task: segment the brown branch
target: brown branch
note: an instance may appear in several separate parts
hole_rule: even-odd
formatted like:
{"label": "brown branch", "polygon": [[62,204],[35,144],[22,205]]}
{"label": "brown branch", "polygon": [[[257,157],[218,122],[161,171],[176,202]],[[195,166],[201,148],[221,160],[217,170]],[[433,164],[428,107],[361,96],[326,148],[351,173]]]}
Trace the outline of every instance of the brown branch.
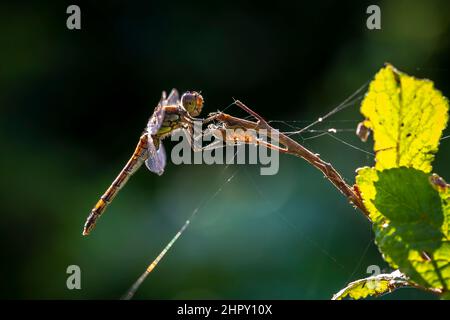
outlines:
{"label": "brown branch", "polygon": [[248,130],[257,130],[265,129],[268,133],[276,131],[278,134],[279,143],[286,147],[282,152],[293,155],[305,160],[323,173],[328,180],[356,207],[361,210],[366,217],[370,216],[359,194],[352,187],[348,185],[334,167],[329,163],[324,161],[316,154],[307,149],[294,140],[270,126],[262,117],[240,101],[236,99],[235,104],[248,113],[257,119],[257,122],[242,119],[220,112],[214,114],[205,120],[205,123],[217,120],[229,128],[242,128]]}

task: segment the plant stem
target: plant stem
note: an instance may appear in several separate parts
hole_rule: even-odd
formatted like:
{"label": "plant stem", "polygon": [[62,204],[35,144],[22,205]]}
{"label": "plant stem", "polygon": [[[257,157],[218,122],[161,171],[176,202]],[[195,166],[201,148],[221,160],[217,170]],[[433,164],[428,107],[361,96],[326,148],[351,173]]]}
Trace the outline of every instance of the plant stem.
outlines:
{"label": "plant stem", "polygon": [[331,164],[322,160],[319,155],[312,152],[307,149],[294,140],[270,126],[260,115],[238,100],[236,100],[235,104],[248,113],[256,118],[257,122],[242,119],[220,112],[213,114],[203,122],[207,123],[216,120],[228,127],[237,127],[249,130],[249,129],[257,131],[263,129],[267,130],[268,133],[277,131],[279,142],[286,148],[281,150],[281,152],[293,155],[303,159],[322,172],[329,181],[357,208],[368,218],[369,215],[361,197],[351,186],[349,186],[338,172]]}

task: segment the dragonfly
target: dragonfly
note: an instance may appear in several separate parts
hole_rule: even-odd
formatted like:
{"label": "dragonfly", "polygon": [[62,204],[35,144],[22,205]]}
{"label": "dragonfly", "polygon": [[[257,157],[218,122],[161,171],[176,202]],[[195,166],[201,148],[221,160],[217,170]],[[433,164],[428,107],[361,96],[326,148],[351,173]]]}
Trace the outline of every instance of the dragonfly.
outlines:
{"label": "dragonfly", "polygon": [[116,195],[129,179],[142,165],[145,161],[146,166],[150,171],[159,175],[163,174],[166,163],[166,155],[162,140],[170,135],[177,130],[185,130],[191,136],[194,121],[203,121],[196,118],[201,112],[204,102],[202,95],[195,91],[188,91],[184,93],[180,99],[178,91],[173,88],[168,97],[163,90],[161,98],[147,124],[131,157],[110,186],[100,198],[90,213],[85,223],[83,230],[83,235],[89,235],[94,228],[98,219],[105,211]]}

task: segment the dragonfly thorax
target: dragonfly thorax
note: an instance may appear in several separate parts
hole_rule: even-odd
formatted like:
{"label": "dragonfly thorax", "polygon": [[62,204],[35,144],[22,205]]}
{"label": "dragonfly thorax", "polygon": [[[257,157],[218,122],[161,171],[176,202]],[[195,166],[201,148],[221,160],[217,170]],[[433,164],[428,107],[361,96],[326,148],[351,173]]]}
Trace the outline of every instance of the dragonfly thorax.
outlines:
{"label": "dragonfly thorax", "polygon": [[157,138],[159,139],[163,139],[168,136],[175,130],[180,128],[184,126],[183,125],[180,114],[187,112],[182,109],[177,109],[178,112],[174,113],[166,113],[164,117],[163,122],[160,128],[156,134]]}

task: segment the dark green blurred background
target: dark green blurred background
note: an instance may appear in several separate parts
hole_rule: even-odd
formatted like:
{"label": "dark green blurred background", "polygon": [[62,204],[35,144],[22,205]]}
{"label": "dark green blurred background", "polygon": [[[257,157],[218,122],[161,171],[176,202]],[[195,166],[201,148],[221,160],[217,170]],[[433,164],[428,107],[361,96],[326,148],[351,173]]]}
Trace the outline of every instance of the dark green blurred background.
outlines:
{"label": "dark green blurred background", "polygon": [[[82,11],[82,30],[72,31],[66,28],[66,9],[70,2],[43,2],[31,4],[5,3],[0,4],[0,138],[2,146],[0,192],[1,214],[1,297],[6,298],[119,298],[172,237],[197,206],[201,209],[188,230],[142,286],[136,298],[205,298],[328,299],[348,282],[365,276],[368,265],[379,265],[382,270],[389,271],[372,241],[370,225],[318,171],[300,159],[282,155],[279,174],[272,176],[259,176],[259,166],[169,165],[161,178],[143,168],[133,177],[108,210],[91,236],[84,238],[80,234],[87,214],[129,157],[163,89],[201,90],[206,100],[205,113],[225,108],[236,96],[270,120],[311,121],[326,113],[369,80],[386,60],[409,74],[433,79],[446,96],[450,96],[449,67],[449,1],[384,1],[379,3],[382,11],[382,31],[371,31],[366,28],[366,8],[371,2],[346,3],[320,0],[303,3],[279,1],[254,4],[173,1],[161,3],[110,1],[77,2]],[[304,145],[331,162],[353,184],[355,168],[373,163],[372,157],[328,137],[304,140]],[[317,129],[354,129],[361,119],[357,104],[332,117]],[[450,180],[450,142],[443,139],[433,170]],[[66,285],[66,267],[73,264],[80,265],[82,273],[82,290],[67,290]],[[435,298],[430,295],[411,289],[404,289],[384,298]],[[366,150],[371,150],[371,143],[363,144],[350,132],[340,132],[335,136]],[[235,178],[212,200],[201,206],[235,171]],[[243,115],[234,107],[226,111]]]}

